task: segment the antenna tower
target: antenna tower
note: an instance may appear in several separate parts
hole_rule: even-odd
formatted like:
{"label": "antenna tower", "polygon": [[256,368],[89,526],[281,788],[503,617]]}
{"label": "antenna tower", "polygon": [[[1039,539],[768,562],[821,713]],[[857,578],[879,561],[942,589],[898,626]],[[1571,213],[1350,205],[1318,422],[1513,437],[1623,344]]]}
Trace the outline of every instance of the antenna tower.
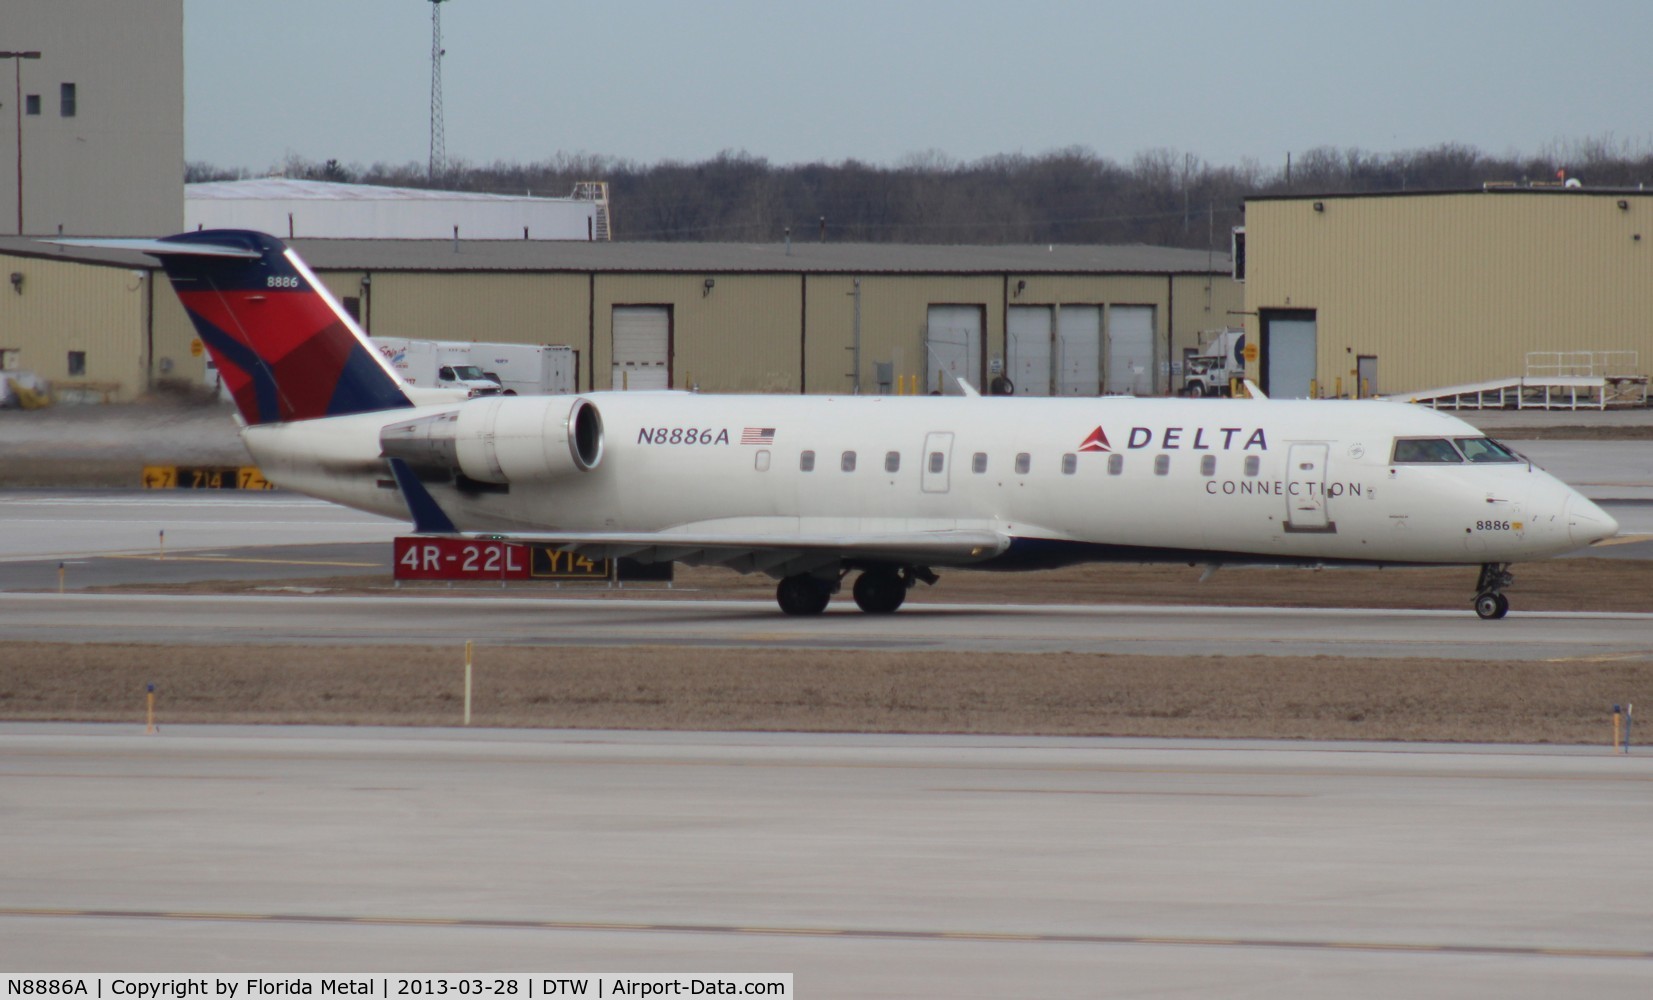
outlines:
{"label": "antenna tower", "polygon": [[442,47],[440,9],[444,0],[429,0],[432,6],[431,88],[430,97],[430,138],[428,172],[429,179],[434,180],[446,174],[446,168],[442,78],[441,65],[445,51]]}

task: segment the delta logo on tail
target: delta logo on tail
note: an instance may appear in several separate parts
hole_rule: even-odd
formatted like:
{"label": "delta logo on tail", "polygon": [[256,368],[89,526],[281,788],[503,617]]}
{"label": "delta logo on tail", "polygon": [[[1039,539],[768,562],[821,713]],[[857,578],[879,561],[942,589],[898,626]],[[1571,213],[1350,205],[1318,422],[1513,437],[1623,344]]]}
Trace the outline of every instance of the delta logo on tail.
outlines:
{"label": "delta logo on tail", "polygon": [[1078,449],[1079,452],[1111,452],[1112,448],[1103,429],[1099,426],[1087,436]]}

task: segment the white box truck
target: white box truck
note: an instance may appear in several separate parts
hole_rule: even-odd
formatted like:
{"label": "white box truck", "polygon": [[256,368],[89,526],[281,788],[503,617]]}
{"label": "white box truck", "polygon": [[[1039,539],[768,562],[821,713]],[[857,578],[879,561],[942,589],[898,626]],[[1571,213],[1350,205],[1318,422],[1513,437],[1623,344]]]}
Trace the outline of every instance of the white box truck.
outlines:
{"label": "white box truck", "polygon": [[[421,388],[444,388],[463,389],[471,396],[491,395],[500,393],[500,383],[485,377],[480,368],[469,362],[469,345],[438,344],[438,342],[376,336],[371,339],[403,379],[411,385]],[[455,351],[454,346],[463,347],[464,351]]]}
{"label": "white box truck", "polygon": [[479,343],[470,345],[469,359],[486,375],[496,379],[505,394],[528,395],[575,393],[577,381],[577,358],[573,348],[563,345]]}

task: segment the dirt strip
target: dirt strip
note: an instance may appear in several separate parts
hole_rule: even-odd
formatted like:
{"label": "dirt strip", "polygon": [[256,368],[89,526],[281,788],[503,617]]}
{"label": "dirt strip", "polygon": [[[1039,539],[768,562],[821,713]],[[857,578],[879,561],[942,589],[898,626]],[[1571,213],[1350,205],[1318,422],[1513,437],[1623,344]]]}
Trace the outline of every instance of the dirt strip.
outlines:
{"label": "dirt strip", "polygon": [[[1653,661],[1519,663],[1333,658],[1187,658],[1069,654],[1031,655],[623,648],[531,649],[482,645],[474,657],[473,726],[504,727],[920,733],[962,733],[1608,744],[1611,704],[1641,701],[1653,712]],[[458,726],[463,708],[462,647],[175,647],[24,643],[9,645],[0,661],[0,719],[144,722],[146,684],[155,684],[160,724],[215,723]]]}

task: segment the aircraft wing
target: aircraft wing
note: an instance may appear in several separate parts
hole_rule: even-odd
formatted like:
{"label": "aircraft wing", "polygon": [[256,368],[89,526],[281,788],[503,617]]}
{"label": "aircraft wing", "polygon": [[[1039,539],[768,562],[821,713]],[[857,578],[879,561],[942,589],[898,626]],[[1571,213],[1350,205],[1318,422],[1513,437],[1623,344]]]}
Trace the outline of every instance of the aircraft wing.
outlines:
{"label": "aircraft wing", "polygon": [[925,565],[965,565],[994,557],[1009,548],[1011,538],[995,530],[939,524],[933,528],[913,527],[909,520],[901,530],[867,531],[813,531],[799,518],[747,518],[716,527],[673,529],[656,532],[585,533],[527,532],[460,532],[402,458],[391,458],[389,464],[414,520],[414,533],[548,546],[591,558],[630,558],[645,562],[681,562],[691,565],[720,565],[743,572],[761,572],[780,578],[857,560]]}
{"label": "aircraft wing", "polygon": [[1007,536],[990,530],[946,528],[890,533],[850,534],[814,534],[759,531],[745,534],[672,531],[604,534],[483,532],[464,533],[464,537],[554,547],[594,559],[630,558],[645,562],[680,562],[690,565],[718,565],[744,572],[760,572],[775,576],[786,576],[857,560],[925,565],[964,565],[985,560],[1004,552],[1011,542]]}

